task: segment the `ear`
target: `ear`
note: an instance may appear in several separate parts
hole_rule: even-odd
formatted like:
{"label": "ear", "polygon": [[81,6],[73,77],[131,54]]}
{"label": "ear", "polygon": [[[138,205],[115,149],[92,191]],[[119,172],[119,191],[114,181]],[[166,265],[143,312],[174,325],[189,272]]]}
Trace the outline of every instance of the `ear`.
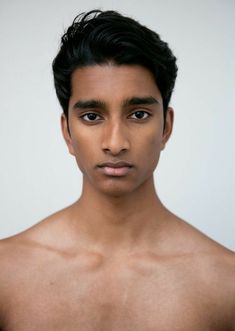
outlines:
{"label": "ear", "polygon": [[71,155],[75,155],[73,146],[71,137],[68,126],[68,122],[66,117],[64,113],[62,113],[61,118],[61,128],[64,139],[68,147],[69,152]]}
{"label": "ear", "polygon": [[164,149],[166,144],[170,137],[173,129],[174,116],[174,112],[173,108],[169,107],[168,107],[166,115],[165,127],[162,138],[161,150],[163,150]]}

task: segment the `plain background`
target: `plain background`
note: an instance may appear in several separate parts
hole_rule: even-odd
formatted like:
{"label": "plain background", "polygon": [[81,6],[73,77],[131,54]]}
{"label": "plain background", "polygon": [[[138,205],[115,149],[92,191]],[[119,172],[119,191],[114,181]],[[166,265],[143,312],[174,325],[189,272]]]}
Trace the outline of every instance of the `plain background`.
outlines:
{"label": "plain background", "polygon": [[235,142],[234,128],[235,124],[235,48],[234,44],[235,26],[235,2],[227,0],[172,1],[166,0],[155,1],[147,0],[143,1],[53,0],[27,1],[0,0],[0,31],[1,36],[0,51],[0,150],[1,154],[0,171],[0,237],[4,238],[24,230],[47,216],[77,200],[80,195],[82,178],[75,161],[68,153],[60,131],[60,118],[61,110],[54,92],[51,63],[58,49],[61,35],[78,13],[96,8],[103,9],[115,9],[136,19],[159,33],[163,39],[167,41],[178,59],[179,72],[175,90],[171,104],[175,110],[174,132],[166,148],[162,153],[159,165],[155,173],[156,187],[161,200],[169,209],[221,244],[233,250],[235,249],[235,226],[234,222],[235,208],[234,172],[235,158],[234,150]]}

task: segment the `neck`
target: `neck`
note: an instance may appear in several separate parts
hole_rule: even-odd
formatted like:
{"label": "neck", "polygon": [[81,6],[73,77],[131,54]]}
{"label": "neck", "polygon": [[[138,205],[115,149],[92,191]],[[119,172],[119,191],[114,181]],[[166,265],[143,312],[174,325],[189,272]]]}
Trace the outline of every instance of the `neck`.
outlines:
{"label": "neck", "polygon": [[115,251],[123,249],[133,249],[133,247],[148,247],[156,238],[156,232],[158,234],[167,210],[162,204],[158,197],[155,189],[153,176],[135,191],[128,194],[113,197],[113,196],[102,194],[96,190],[88,183],[84,180],[82,194],[80,198],[72,207],[72,221],[74,229],[81,236],[80,240],[85,240],[85,245],[89,244],[100,249]]}

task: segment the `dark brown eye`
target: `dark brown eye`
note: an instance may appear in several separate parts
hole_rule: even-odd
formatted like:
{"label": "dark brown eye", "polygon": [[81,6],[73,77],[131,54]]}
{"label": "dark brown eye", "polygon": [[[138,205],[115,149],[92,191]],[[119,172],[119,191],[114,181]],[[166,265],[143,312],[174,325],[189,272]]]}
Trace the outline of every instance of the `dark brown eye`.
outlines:
{"label": "dark brown eye", "polygon": [[[83,115],[80,117],[86,121],[90,122],[95,121],[98,115],[95,113],[87,113]],[[87,119],[84,118],[87,117]]]}
{"label": "dark brown eye", "polygon": [[137,119],[144,119],[150,116],[150,114],[148,112],[144,111],[136,111],[136,112],[132,114],[132,116],[135,115]]}

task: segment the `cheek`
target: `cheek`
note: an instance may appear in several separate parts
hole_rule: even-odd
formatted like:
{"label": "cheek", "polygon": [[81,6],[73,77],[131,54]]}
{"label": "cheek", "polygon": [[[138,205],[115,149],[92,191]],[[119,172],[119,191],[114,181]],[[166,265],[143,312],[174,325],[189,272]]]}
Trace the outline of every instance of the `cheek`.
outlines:
{"label": "cheek", "polygon": [[162,136],[156,128],[153,130],[145,137],[145,143],[143,147],[143,155],[146,155],[142,159],[146,167],[146,169],[150,169],[152,171],[155,169],[158,163],[160,155],[161,149],[161,140]]}
{"label": "cheek", "polygon": [[150,160],[149,160],[154,167],[157,165],[159,158],[161,150],[161,143],[159,139],[153,139],[149,141],[149,145],[148,152],[150,156]]}
{"label": "cheek", "polygon": [[92,135],[83,134],[81,131],[78,135],[77,133],[73,135],[72,140],[76,161],[79,168],[83,173],[89,164],[92,164],[92,158],[94,154],[94,150],[96,149],[95,144],[95,140],[90,136]]}

